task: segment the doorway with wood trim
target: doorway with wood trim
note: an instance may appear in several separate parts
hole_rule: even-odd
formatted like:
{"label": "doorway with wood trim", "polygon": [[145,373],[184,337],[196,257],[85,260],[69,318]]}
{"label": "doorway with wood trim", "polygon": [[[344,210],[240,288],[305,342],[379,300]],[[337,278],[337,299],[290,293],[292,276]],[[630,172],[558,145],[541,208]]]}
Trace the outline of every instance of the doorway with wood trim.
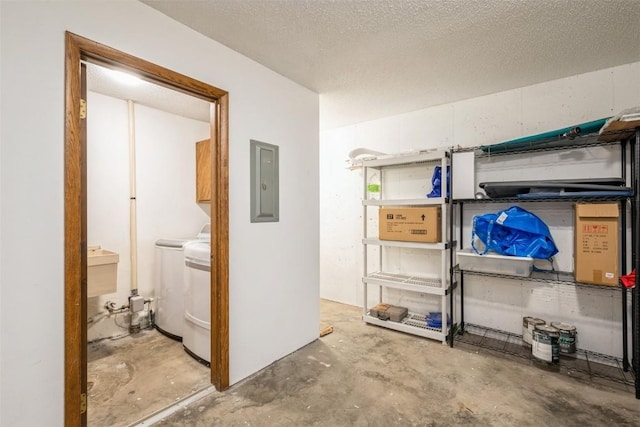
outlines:
{"label": "doorway with wood trim", "polygon": [[210,125],[211,149],[209,156],[211,163],[209,178],[211,185],[211,281],[210,285],[211,311],[211,382],[220,392],[229,386],[228,247],[228,93],[222,90],[71,33],[66,33],[65,150],[65,404],[65,425],[74,426],[86,425],[87,359],[87,182],[86,121],[83,117],[82,110],[84,84],[81,62],[84,61],[133,73],[145,80],[204,100],[211,103]]}

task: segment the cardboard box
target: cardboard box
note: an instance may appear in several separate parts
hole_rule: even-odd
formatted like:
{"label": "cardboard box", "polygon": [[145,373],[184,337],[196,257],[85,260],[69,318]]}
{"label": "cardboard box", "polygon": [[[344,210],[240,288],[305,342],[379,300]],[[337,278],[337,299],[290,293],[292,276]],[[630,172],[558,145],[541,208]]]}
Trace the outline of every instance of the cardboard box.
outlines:
{"label": "cardboard box", "polygon": [[382,240],[435,243],[441,241],[441,212],[440,207],[417,207],[413,208],[379,208],[379,239]]}
{"label": "cardboard box", "polygon": [[408,312],[408,308],[404,307],[395,306],[391,306],[387,312],[389,317],[389,320],[397,322],[403,321],[402,320],[407,316]]}
{"label": "cardboard box", "polygon": [[574,268],[576,281],[587,283],[610,286],[618,286],[619,274],[618,234],[619,224],[619,210],[617,202],[606,204],[575,204],[575,239]]}
{"label": "cardboard box", "polygon": [[640,120],[631,120],[627,121],[615,120],[606,125],[606,128],[603,129],[602,134],[598,136],[598,141],[605,141],[609,142],[614,141],[621,141],[629,137],[634,134],[636,127],[640,127]]}
{"label": "cardboard box", "polygon": [[406,317],[408,313],[408,309],[404,307],[393,306],[389,304],[381,303],[370,309],[369,315],[373,317],[376,317],[383,320],[389,320],[397,322],[401,321]]}
{"label": "cardboard box", "polygon": [[379,317],[388,310],[391,306],[390,304],[379,303],[375,307],[371,308],[369,312],[370,316],[375,317]]}

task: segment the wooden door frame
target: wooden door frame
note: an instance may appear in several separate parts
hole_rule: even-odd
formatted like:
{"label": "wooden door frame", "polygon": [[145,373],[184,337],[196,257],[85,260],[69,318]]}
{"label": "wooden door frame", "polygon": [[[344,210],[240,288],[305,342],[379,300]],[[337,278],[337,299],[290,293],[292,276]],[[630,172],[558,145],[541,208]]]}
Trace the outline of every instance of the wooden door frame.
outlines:
{"label": "wooden door frame", "polygon": [[131,72],[150,82],[197,97],[212,103],[211,115],[211,298],[211,382],[219,392],[229,387],[229,269],[228,216],[229,208],[228,185],[228,92],[72,33],[65,32],[65,109],[64,185],[65,197],[64,217],[65,303],[65,359],[64,413],[66,426],[86,426],[86,411],[83,415],[80,410],[81,395],[86,392],[87,347],[86,290],[87,241],[86,228],[87,223],[86,200],[86,142],[81,137],[83,124],[80,115],[80,64],[83,60],[109,67]]}

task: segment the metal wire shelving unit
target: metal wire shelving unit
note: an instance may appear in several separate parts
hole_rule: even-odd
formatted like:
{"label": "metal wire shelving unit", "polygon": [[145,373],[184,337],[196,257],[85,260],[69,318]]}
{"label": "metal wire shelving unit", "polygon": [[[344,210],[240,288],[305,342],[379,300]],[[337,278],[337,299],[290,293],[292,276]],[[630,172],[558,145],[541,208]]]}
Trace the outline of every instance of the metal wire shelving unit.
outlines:
{"label": "metal wire shelving unit", "polygon": [[521,335],[467,323],[464,327],[464,334],[460,333],[456,334],[455,339],[456,345],[466,345],[474,349],[479,349],[488,353],[506,355],[517,361],[530,364],[545,370],[563,373],[575,378],[580,378],[588,381],[601,380],[608,385],[616,388],[616,382],[620,388],[629,392],[633,390],[635,382],[633,372],[624,370],[621,359],[599,353],[580,349],[573,355],[560,354],[560,360],[558,364],[550,364],[542,362],[532,357],[530,347],[523,343]]}
{"label": "metal wire shelving unit", "polygon": [[[464,278],[466,274],[534,281],[550,284],[582,287],[592,289],[620,291],[622,296],[622,325],[623,357],[619,359],[614,357],[579,349],[574,358],[562,357],[559,365],[545,367],[549,369],[563,371],[572,376],[581,376],[589,380],[600,379],[620,384],[626,389],[634,389],[636,398],[640,399],[640,327],[640,275],[636,273],[635,286],[631,291],[621,287],[598,286],[574,281],[571,272],[535,273],[527,278],[459,270],[452,261],[451,282],[457,281],[460,303],[459,324],[454,332],[456,344],[465,345],[525,360],[532,364],[541,364],[531,358],[530,349],[522,344],[522,339],[520,335],[468,323],[464,321]],[[631,195],[625,194],[602,197],[584,197],[568,195],[537,199],[511,198],[455,200],[449,202],[457,206],[457,213],[462,222],[464,203],[475,203],[593,202],[614,201],[620,203],[622,231],[631,226],[631,241],[629,246],[625,232],[621,233],[621,275],[634,269],[640,274],[640,252],[638,234],[640,230],[640,176],[638,168],[640,164],[640,128],[633,130],[603,134],[605,141],[600,141],[598,135],[587,135],[571,140],[549,140],[544,144],[518,150],[517,154],[535,153],[580,148],[620,145],[621,167],[621,177],[627,178],[626,165],[630,165],[630,182],[633,190]],[[470,147],[453,150],[457,152],[474,151],[476,158],[484,158],[513,155],[513,152],[493,152],[485,147]],[[627,297],[631,292],[631,329],[632,333],[631,354],[631,364],[628,358],[628,343],[627,336],[628,326]],[[631,266],[627,265],[625,252],[631,246]],[[631,204],[631,218],[627,223],[626,202]],[[454,209],[449,208],[453,236]],[[630,148],[630,163],[627,159],[626,148],[628,143]],[[455,173],[455,163],[451,163],[451,175]],[[462,229],[458,240],[462,243]]]}
{"label": "metal wire shelving unit", "polygon": [[[573,286],[581,288],[595,289],[603,291],[611,291],[630,292],[630,289],[628,289],[619,284],[618,286],[606,286],[580,282],[573,280],[573,272],[553,271],[533,271],[529,277],[517,277],[517,280],[529,282],[537,282],[554,285],[558,285]],[[505,279],[514,279],[514,276],[502,274],[490,273],[475,271],[465,270],[464,274]],[[459,273],[461,269],[457,268],[453,271]]]}

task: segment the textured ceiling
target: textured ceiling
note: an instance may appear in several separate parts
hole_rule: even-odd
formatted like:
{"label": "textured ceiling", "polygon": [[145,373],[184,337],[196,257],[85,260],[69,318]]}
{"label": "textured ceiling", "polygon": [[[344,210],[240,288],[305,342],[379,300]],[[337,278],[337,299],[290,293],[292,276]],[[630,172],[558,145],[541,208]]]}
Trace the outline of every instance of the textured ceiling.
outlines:
{"label": "textured ceiling", "polygon": [[321,93],[321,127],[329,128],[423,108],[632,62],[640,60],[640,0],[270,0],[142,0],[148,5],[180,22],[316,92]]}
{"label": "textured ceiling", "polygon": [[209,103],[200,99],[163,87],[141,80],[136,85],[129,85],[121,83],[115,80],[110,70],[95,64],[87,63],[87,84],[88,90],[124,100],[132,100],[136,103],[174,114],[205,122],[209,121],[210,108]]}

